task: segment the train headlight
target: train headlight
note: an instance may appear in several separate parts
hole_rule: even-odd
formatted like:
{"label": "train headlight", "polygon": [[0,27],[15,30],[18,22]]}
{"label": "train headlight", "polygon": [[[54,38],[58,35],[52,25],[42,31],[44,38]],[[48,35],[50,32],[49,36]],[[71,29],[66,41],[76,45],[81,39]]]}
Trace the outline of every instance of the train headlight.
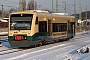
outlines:
{"label": "train headlight", "polygon": [[30,34],[30,31],[28,31],[28,34]]}
{"label": "train headlight", "polygon": [[12,34],[12,32],[9,33]]}
{"label": "train headlight", "polygon": [[26,40],[26,37],[25,38]]}

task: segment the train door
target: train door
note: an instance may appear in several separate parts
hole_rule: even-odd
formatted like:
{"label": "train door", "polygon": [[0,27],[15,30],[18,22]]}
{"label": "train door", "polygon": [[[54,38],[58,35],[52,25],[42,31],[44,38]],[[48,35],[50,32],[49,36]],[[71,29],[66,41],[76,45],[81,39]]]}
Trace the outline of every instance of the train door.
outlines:
{"label": "train door", "polygon": [[75,36],[75,22],[70,22],[71,26],[71,32],[72,36]]}
{"label": "train door", "polygon": [[48,36],[51,36],[52,34],[51,28],[52,29],[51,27],[52,25],[51,19],[48,19]]}
{"label": "train door", "polygon": [[70,20],[68,20],[68,34],[71,34],[71,31]]}
{"label": "train door", "polygon": [[47,35],[47,21],[39,21],[39,32],[40,34],[38,35],[45,36]]}
{"label": "train door", "polygon": [[71,37],[75,36],[75,23],[74,22],[70,22],[70,20],[68,20],[68,36]]}

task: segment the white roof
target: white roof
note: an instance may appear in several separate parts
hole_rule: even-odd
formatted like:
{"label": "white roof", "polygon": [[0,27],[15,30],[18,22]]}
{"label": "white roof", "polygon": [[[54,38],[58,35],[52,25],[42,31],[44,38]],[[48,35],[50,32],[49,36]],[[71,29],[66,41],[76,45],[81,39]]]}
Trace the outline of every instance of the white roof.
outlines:
{"label": "white roof", "polygon": [[28,11],[35,12],[39,12],[50,13],[48,11],[40,10],[26,10]]}
{"label": "white roof", "polygon": [[69,15],[66,13],[53,13],[51,14],[63,15]]}
{"label": "white roof", "polygon": [[9,22],[5,20],[0,20],[0,21],[5,22]]}
{"label": "white roof", "polygon": [[9,20],[9,18],[3,18],[3,20]]}

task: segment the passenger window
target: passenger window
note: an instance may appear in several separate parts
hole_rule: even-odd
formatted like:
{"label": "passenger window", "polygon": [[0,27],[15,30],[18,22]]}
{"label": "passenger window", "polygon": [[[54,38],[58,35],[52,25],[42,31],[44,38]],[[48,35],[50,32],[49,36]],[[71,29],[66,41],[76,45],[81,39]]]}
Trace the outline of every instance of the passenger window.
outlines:
{"label": "passenger window", "polygon": [[52,24],[53,30],[53,32],[60,32],[67,31],[67,23],[54,23]]}
{"label": "passenger window", "polygon": [[38,24],[38,17],[36,17],[36,21],[35,24]]}
{"label": "passenger window", "polygon": [[39,21],[39,32],[47,32],[47,21]]}

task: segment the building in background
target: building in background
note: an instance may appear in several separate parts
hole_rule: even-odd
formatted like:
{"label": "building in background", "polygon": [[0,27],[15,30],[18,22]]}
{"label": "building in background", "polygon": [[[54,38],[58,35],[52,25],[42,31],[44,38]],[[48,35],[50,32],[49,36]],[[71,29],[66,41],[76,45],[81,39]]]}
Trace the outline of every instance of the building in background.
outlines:
{"label": "building in background", "polygon": [[9,21],[5,20],[0,19],[0,28],[8,28],[8,22]]}

